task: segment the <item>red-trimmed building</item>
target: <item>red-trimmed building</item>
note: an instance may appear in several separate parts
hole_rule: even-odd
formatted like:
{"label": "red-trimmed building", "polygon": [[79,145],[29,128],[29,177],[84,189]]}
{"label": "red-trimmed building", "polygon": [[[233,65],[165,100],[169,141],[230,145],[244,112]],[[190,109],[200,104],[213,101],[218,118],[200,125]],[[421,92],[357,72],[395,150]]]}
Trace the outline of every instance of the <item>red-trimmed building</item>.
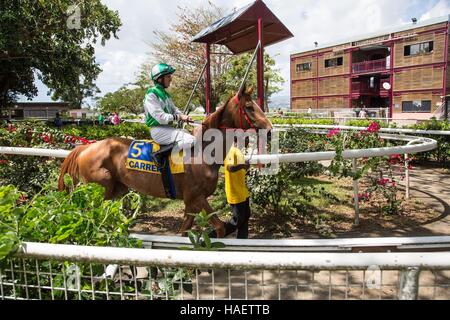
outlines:
{"label": "red-trimmed building", "polygon": [[313,49],[291,55],[291,110],[307,109],[356,108],[389,108],[392,117],[399,118],[418,117],[430,117],[435,112],[450,89],[450,78],[448,65],[449,57],[449,16],[446,16],[365,35],[323,46],[318,46]]}

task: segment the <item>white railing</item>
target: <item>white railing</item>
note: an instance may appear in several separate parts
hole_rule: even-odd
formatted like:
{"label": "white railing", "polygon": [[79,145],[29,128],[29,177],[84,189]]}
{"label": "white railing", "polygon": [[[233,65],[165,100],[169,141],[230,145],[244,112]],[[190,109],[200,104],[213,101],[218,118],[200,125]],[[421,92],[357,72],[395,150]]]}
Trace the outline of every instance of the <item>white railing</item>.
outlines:
{"label": "white railing", "polygon": [[[7,267],[0,271],[0,299],[198,299],[230,300],[235,299],[445,299],[450,299],[448,275],[450,268],[450,253],[291,253],[231,252],[195,252],[179,250],[157,250],[91,247],[29,243],[24,243],[15,256],[8,261]],[[177,272],[180,276],[174,278],[169,275]]]}

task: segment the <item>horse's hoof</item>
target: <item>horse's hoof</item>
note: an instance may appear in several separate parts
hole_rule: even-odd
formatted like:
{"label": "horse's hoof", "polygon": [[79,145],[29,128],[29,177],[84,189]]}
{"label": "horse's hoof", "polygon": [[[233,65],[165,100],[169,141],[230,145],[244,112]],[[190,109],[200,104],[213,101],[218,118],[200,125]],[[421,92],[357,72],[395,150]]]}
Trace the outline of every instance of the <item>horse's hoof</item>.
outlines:
{"label": "horse's hoof", "polygon": [[216,230],[217,238],[224,238],[225,236],[225,228],[223,227],[221,228],[220,228]]}

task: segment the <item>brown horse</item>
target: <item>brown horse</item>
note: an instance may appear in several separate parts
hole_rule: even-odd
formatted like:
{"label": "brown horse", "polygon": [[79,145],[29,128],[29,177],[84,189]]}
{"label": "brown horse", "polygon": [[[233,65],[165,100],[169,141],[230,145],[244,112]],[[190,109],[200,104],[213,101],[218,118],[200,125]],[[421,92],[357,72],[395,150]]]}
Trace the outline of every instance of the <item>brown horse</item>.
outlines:
{"label": "brown horse", "polygon": [[[161,176],[127,169],[125,165],[131,140],[120,138],[111,138],[89,145],[79,146],[72,151],[62,164],[59,182],[59,190],[65,190],[64,176],[67,172],[74,180],[75,185],[81,180],[87,183],[95,182],[105,187],[105,199],[111,199],[119,197],[127,193],[129,188],[144,194],[161,198],[166,198]],[[192,227],[194,219],[193,215],[204,210],[209,214],[213,211],[207,200],[208,197],[214,193],[217,186],[220,165],[196,164],[192,160],[189,164],[185,164],[185,173],[173,175],[177,198],[183,200],[185,204],[185,217],[179,232],[184,233]],[[232,98],[222,107],[206,118],[202,124],[202,130],[196,130],[196,139],[201,139],[203,133],[208,129],[217,129],[224,130],[233,128],[247,130],[251,128],[268,130],[272,129],[271,123],[260,108],[251,98],[252,89]],[[218,237],[224,237],[224,223],[215,215],[209,220],[216,230]],[[207,143],[202,143],[202,149],[206,147]],[[227,150],[225,148],[224,157]]]}

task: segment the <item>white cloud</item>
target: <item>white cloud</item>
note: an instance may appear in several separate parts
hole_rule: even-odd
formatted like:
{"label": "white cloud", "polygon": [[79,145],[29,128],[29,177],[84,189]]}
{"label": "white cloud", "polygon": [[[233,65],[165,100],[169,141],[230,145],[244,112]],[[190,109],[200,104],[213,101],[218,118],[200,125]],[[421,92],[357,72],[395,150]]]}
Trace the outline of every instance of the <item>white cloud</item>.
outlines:
{"label": "white cloud", "polygon": [[450,14],[450,2],[445,0],[440,0],[437,4],[432,7],[429,11],[423,14],[422,15],[419,20],[423,21],[429,19],[433,17],[440,16],[448,14]]}

